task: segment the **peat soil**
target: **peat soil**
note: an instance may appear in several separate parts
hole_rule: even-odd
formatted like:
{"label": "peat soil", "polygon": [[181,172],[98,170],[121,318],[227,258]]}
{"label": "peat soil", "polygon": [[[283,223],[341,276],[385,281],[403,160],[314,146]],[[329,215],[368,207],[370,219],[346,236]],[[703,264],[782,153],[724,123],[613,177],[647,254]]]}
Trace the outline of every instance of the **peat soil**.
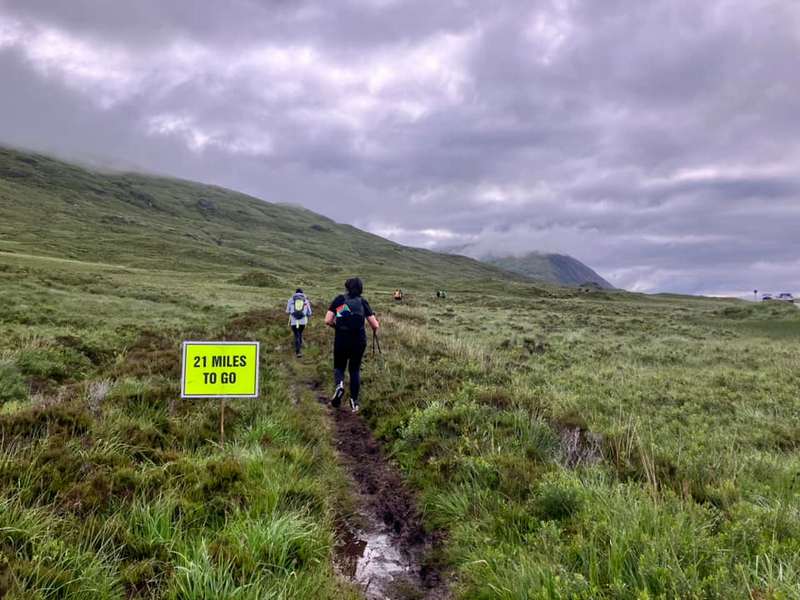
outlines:
{"label": "peat soil", "polygon": [[[388,462],[366,423],[359,415],[351,412],[345,405],[341,409],[330,408],[335,442],[340,459],[355,484],[356,514],[349,518],[341,518],[338,524],[337,562],[342,574],[361,586],[368,600],[443,600],[450,597],[446,584],[434,557],[442,536],[425,532],[414,496],[395,467]],[[327,403],[327,399],[319,395],[320,401]]]}

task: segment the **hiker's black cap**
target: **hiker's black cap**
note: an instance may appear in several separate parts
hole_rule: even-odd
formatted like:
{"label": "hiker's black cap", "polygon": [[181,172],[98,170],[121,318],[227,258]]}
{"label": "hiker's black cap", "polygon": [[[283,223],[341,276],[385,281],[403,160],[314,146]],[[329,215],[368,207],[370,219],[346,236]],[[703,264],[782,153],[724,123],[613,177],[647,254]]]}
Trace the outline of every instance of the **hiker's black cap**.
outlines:
{"label": "hiker's black cap", "polygon": [[303,293],[303,289],[298,287],[296,290],[296,293]]}

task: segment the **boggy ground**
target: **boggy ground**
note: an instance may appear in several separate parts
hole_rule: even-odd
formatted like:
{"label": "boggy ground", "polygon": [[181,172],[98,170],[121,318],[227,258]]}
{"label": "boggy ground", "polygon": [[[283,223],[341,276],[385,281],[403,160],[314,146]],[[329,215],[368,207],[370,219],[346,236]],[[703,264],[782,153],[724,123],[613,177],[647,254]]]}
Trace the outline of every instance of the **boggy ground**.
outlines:
{"label": "boggy ground", "polygon": [[396,468],[389,463],[366,423],[357,415],[345,409],[330,409],[334,425],[334,439],[339,458],[356,485],[357,518],[343,521],[340,533],[342,539],[339,547],[342,552],[340,560],[351,576],[363,587],[368,598],[409,599],[413,598],[438,599],[448,597],[439,566],[433,563],[434,548],[440,541],[439,536],[425,531],[415,497]]}
{"label": "boggy ground", "polygon": [[445,562],[453,568],[454,595],[468,599],[565,598],[797,598],[800,581],[799,405],[800,321],[795,308],[696,299],[635,297],[603,293],[576,298],[515,297],[513,312],[494,297],[453,290],[447,302],[415,297],[383,314],[385,364],[368,364],[362,415],[420,496],[426,526],[446,530]]}
{"label": "boggy ground", "polygon": [[[127,348],[111,347],[108,359],[92,364],[86,352],[86,373],[62,378],[65,360],[79,360],[63,351],[56,336],[10,335],[11,350],[4,350],[7,368],[18,373],[29,363],[48,383],[35,399],[6,401],[0,412],[0,597],[14,599],[119,599],[123,598],[230,599],[358,598],[357,590],[337,576],[332,566],[334,497],[344,475],[338,470],[325,425],[326,413],[315,401],[292,403],[288,383],[278,368],[268,314],[246,314],[216,326],[150,329],[135,331]],[[230,401],[225,412],[227,444],[219,447],[219,402],[180,402],[175,371],[180,359],[180,339],[261,339],[263,397],[256,401]]]}
{"label": "boggy ground", "polygon": [[[415,491],[407,485],[400,470],[389,460],[367,424],[359,414],[350,411],[346,396],[341,408],[331,407],[326,391],[330,383],[324,375],[329,358],[327,351],[328,332],[318,327],[306,333],[306,358],[299,361],[293,358],[286,359],[287,378],[304,386],[310,396],[327,409],[331,437],[338,462],[343,467],[348,485],[340,491],[335,517],[336,551],[335,561],[342,577],[356,583],[369,600],[440,600],[449,597],[446,574],[440,560],[442,532],[426,530]],[[282,349],[289,356],[288,342]]]}

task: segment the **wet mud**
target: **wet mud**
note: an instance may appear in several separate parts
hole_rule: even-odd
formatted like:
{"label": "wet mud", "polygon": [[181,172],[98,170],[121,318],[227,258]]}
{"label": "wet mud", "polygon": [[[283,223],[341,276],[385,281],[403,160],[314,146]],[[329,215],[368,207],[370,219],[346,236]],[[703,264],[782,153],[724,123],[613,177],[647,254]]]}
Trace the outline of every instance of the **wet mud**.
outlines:
{"label": "wet mud", "polygon": [[378,443],[361,417],[344,408],[331,410],[335,441],[341,461],[354,481],[357,515],[348,519],[341,519],[338,525],[337,563],[342,574],[360,585],[368,600],[409,600],[414,599],[437,600],[450,597],[440,570],[433,561],[434,551],[439,542],[438,536],[425,533],[415,499],[397,470],[386,460]]}

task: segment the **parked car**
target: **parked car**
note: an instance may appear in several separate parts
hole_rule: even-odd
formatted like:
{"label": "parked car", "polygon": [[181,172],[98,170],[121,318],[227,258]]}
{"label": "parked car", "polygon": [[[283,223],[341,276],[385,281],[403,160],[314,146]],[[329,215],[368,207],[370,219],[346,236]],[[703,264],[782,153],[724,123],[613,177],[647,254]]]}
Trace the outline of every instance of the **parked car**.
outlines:
{"label": "parked car", "polygon": [[769,301],[773,300],[773,298],[772,294],[768,293],[763,293],[761,299],[763,301]]}
{"label": "parked car", "polygon": [[793,304],[795,300],[792,294],[787,292],[783,292],[785,293],[779,293],[776,298],[778,300],[788,302]]}

